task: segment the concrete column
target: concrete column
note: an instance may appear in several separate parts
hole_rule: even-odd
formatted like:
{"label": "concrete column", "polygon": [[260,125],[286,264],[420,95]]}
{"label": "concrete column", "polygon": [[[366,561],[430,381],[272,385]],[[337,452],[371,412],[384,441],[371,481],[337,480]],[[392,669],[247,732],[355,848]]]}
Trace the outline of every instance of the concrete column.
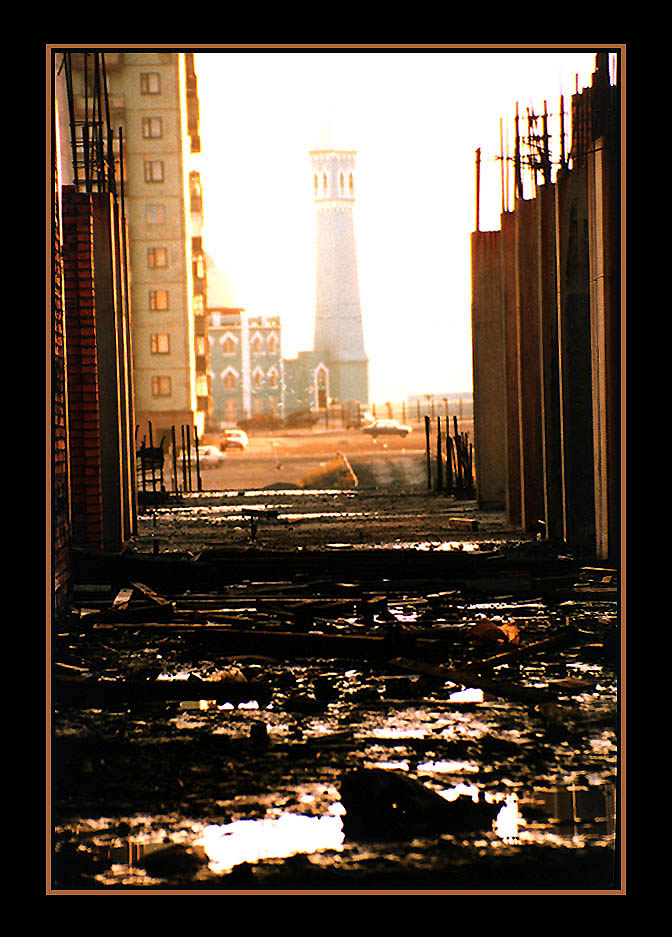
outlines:
{"label": "concrete column", "polygon": [[585,167],[560,174],[556,182],[556,203],[558,294],[558,328],[562,485],[564,538],[570,546],[593,553],[595,548],[595,524],[593,446],[593,419],[591,373],[591,344],[588,223]]}
{"label": "concrete column", "polygon": [[502,392],[505,385],[505,352],[500,263],[501,255],[501,231],[482,232],[478,231],[471,234],[472,304],[472,351],[473,357],[475,458],[477,497],[480,506],[504,507],[506,482],[506,395]]}
{"label": "concrete column", "polygon": [[539,189],[536,197],[539,290],[539,315],[542,441],[544,509],[547,538],[552,539],[562,539],[564,530],[562,488],[561,481],[562,471],[560,437],[560,406],[557,310],[555,196],[553,186],[547,185]]}
{"label": "concrete column", "polygon": [[521,482],[522,527],[527,531],[534,531],[539,520],[544,518],[543,469],[541,415],[541,379],[539,345],[539,298],[537,234],[535,200],[518,200],[515,211],[515,242],[516,308],[518,325],[519,413]]}
{"label": "concrete column", "polygon": [[124,447],[124,407],[121,392],[122,382],[120,364],[122,357],[122,336],[120,332],[120,303],[113,200],[107,192],[92,195],[95,281],[96,289],[96,323],[99,399],[99,414],[101,433],[101,478],[103,501],[103,548],[107,550],[119,550],[123,544],[125,527],[122,458]]}
{"label": "concrete column", "polygon": [[508,212],[501,215],[501,256],[500,260],[505,359],[506,453],[506,507],[508,522],[515,527],[522,526],[521,476],[521,466],[519,420],[519,354],[518,321],[516,308],[515,267],[515,225],[513,212]]}
{"label": "concrete column", "polygon": [[588,214],[590,238],[590,285],[594,461],[596,553],[602,558],[616,562],[620,554],[620,484],[621,450],[620,417],[620,240],[618,227],[620,216],[620,168],[618,159],[605,138],[598,138],[587,160],[588,198]]}
{"label": "concrete column", "polygon": [[113,205],[113,233],[116,259],[115,266],[117,277],[116,289],[119,300],[117,306],[117,324],[120,346],[119,372],[120,378],[121,484],[123,504],[123,527],[122,536],[126,540],[137,532],[137,491],[135,470],[135,419],[132,344],[130,313],[130,288],[126,249],[127,243],[125,223],[119,204],[115,201]]}

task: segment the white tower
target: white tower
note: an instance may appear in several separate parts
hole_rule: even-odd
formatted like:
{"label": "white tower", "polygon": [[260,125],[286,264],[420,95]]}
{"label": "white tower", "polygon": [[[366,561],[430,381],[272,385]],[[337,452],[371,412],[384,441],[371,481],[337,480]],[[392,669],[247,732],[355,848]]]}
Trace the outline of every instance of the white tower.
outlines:
{"label": "white tower", "polygon": [[314,350],[323,357],[329,368],[329,395],[343,403],[350,400],[368,404],[368,361],[364,347],[358,278],[353,212],[355,197],[355,170],[356,152],[351,150],[321,149],[310,151],[313,174],[313,190],[316,213],[315,302]]}

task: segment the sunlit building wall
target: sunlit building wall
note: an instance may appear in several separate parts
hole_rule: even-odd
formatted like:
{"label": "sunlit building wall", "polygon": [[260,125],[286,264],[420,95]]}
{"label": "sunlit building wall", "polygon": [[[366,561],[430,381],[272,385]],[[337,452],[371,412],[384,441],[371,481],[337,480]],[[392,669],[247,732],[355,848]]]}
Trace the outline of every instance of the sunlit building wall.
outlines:
{"label": "sunlit building wall", "polygon": [[[117,156],[122,149],[124,201],[129,233],[135,410],[140,436],[144,436],[151,420],[156,441],[169,434],[171,425],[192,425],[203,433],[208,406],[205,278],[201,261],[200,220],[203,207],[192,155],[199,152],[197,87],[192,53],[130,51],[105,53],[105,62],[111,125],[119,136],[116,141]],[[80,66],[76,74],[78,111],[83,112],[85,104],[82,55],[73,58]]]}

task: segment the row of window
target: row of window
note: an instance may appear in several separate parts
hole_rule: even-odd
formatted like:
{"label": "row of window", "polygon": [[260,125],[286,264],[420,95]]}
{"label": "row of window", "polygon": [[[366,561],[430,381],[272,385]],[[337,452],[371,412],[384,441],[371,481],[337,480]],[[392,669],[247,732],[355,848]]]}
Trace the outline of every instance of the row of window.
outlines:
{"label": "row of window", "polygon": [[[256,369],[252,374],[252,385],[254,389],[259,389],[264,386],[265,377],[267,377],[268,385],[271,389],[277,389],[279,386],[279,377],[278,373],[275,369],[271,369],[266,376],[260,369]],[[221,376],[223,387],[228,390],[235,390],[239,387],[240,381],[240,376],[232,369],[227,369]]]}
{"label": "row of window", "polygon": [[[151,391],[153,397],[168,397],[172,396],[172,380],[170,376],[162,375],[156,375],[151,377]],[[197,380],[196,392],[198,397],[204,397],[208,395],[207,377],[199,376]]]}
{"label": "row of window", "polygon": [[[170,302],[169,291],[166,289],[151,289],[148,294],[148,302],[150,311],[168,311],[170,307]],[[202,316],[204,313],[204,297],[201,295],[197,295],[192,298],[192,311],[195,316]]]}
{"label": "row of window", "polygon": [[[228,335],[219,340],[223,355],[232,355],[236,353],[236,348],[238,340],[234,336]],[[250,349],[253,354],[262,354],[264,351],[264,345],[263,338],[259,335],[255,335],[250,344]],[[266,341],[266,352],[272,354],[278,353],[279,348],[279,342],[278,338],[275,334],[271,334]]]}
{"label": "row of window", "polygon": [[[150,346],[152,354],[170,354],[170,333],[155,333],[150,335]],[[197,356],[205,356],[205,338],[202,336],[195,336],[195,352]]]}
{"label": "row of window", "polygon": [[[278,399],[271,397],[268,398],[256,397],[251,400],[252,410],[252,415],[261,415],[265,412],[272,416],[277,416],[279,411]],[[249,413],[239,407],[238,401],[234,398],[227,398],[223,403],[223,415],[225,422],[232,423],[236,423],[241,415],[248,417]]]}

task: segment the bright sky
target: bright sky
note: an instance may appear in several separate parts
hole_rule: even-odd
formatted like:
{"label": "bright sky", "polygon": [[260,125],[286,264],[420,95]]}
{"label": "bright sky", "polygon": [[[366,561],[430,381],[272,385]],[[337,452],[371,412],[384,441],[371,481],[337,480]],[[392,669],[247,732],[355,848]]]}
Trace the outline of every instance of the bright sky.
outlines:
{"label": "bright sky", "polygon": [[500,118],[512,144],[515,109],[542,111],[546,99],[557,153],[557,117],[561,92],[568,110],[578,74],[579,88],[589,86],[595,63],[595,46],[583,51],[497,51],[443,50],[409,51],[201,51],[196,53],[202,151],[199,160],[204,196],[204,245],[232,285],[236,299],[250,314],[281,315],[285,358],[312,347],[314,290],[314,216],[309,149],[314,148],[328,125],[338,147],[358,150],[355,228],[365,344],[370,361],[371,402],[398,401],[409,395],[471,390],[470,234],[475,228],[475,150],[481,148],[481,230],[498,229],[501,206]]}

